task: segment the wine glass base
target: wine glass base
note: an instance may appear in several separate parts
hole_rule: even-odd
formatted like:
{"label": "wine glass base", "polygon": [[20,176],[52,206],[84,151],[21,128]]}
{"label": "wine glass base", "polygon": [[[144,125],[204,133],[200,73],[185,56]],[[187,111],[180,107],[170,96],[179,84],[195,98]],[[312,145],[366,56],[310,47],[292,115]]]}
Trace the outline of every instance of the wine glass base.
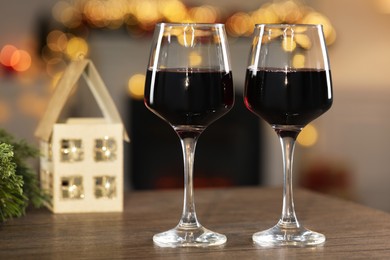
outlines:
{"label": "wine glass base", "polygon": [[159,233],[153,236],[153,240],[156,245],[162,247],[202,247],[217,246],[225,244],[227,240],[226,236],[209,230],[201,226],[197,228],[186,229],[178,227],[172,229],[165,232]]}
{"label": "wine glass base", "polygon": [[267,230],[255,233],[252,237],[253,241],[258,245],[267,247],[280,246],[302,247],[309,246],[315,246],[324,243],[326,239],[324,235],[307,229],[303,227],[295,228],[286,228],[276,225],[275,226]]}

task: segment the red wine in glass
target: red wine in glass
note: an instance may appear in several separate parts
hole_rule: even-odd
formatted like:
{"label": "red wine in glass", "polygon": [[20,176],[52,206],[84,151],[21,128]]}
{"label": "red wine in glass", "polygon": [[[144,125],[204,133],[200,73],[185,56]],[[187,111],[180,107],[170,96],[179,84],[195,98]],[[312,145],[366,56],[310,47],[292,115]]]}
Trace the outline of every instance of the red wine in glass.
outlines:
{"label": "red wine in glass", "polygon": [[248,69],[246,73],[246,82],[244,100],[246,107],[272,125],[289,125],[304,126],[328,110],[332,104],[332,99],[329,95],[328,90],[328,82],[330,78],[330,71],[309,69],[291,69],[287,70],[273,69],[252,70]]}
{"label": "red wine in glass", "polygon": [[184,199],[182,215],[177,226],[169,230],[154,235],[153,240],[156,245],[163,247],[200,247],[217,246],[226,243],[227,239],[225,235],[207,229],[200,224],[196,216],[193,186],[193,170],[195,149],[197,141],[201,133],[213,122],[225,114],[232,108],[234,101],[234,94],[230,61],[225,29],[223,24],[160,23],[156,25],[151,49],[151,53],[147,72],[144,96],[144,101],[147,108],[170,124],[179,137],[182,146],[184,163]]}
{"label": "red wine in glass", "polygon": [[153,112],[174,126],[195,126],[199,128],[205,127],[212,123],[230,110],[233,105],[234,99],[232,73],[228,72],[213,70],[190,69],[176,69],[160,70],[155,72],[148,70],[146,76],[145,93],[144,97],[145,103]]}
{"label": "red wine in glass", "polygon": [[330,69],[325,41],[321,25],[287,24],[259,24],[255,26],[246,77],[244,96],[244,102],[247,108],[270,124],[277,134],[282,148],[284,181],[282,214],[277,224],[269,229],[254,233],[252,238],[255,243],[261,246],[312,246],[324,243],[326,239],[323,234],[307,229],[300,224],[296,216],[293,198],[293,186],[292,175],[295,141],[301,130],[309,123],[323,114],[331,107],[333,99]]}

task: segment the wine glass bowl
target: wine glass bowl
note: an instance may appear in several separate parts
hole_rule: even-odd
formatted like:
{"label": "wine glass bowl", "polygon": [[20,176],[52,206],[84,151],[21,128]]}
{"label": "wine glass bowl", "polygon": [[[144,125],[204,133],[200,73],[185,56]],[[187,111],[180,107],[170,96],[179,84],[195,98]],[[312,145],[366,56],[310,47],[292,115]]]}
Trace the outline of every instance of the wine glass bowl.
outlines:
{"label": "wine glass bowl", "polygon": [[331,107],[333,100],[331,76],[326,46],[321,25],[285,24],[260,24],[255,27],[246,76],[244,94],[244,103],[249,110],[265,120],[277,132],[282,148],[284,172],[283,207],[279,222],[273,227],[267,230],[255,233],[252,238],[255,243],[264,246],[304,246],[322,244],[326,239],[324,235],[304,228],[298,221],[295,212],[293,199],[292,174],[293,156],[296,138],[305,125],[309,123],[324,113]]}
{"label": "wine glass bowl", "polygon": [[203,227],[199,222],[196,215],[193,187],[193,170],[195,149],[197,141],[201,133],[213,122],[225,114],[232,108],[234,101],[234,95],[233,84],[229,53],[224,24],[190,24],[160,23],[155,27],[145,85],[144,102],[147,108],[171,125],[178,136],[182,145],[184,164],[184,201],[182,215],[178,225],[173,229],[154,235],[153,240],[156,245],[163,247],[202,247],[222,245],[227,241],[226,236],[209,230]]}

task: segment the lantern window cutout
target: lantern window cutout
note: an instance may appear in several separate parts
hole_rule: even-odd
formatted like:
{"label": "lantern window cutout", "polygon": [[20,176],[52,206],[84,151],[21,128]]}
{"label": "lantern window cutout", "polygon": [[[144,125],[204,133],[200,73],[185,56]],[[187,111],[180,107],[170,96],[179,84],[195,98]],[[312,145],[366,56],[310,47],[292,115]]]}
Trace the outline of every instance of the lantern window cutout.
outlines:
{"label": "lantern window cutout", "polygon": [[83,199],[84,195],[83,180],[81,176],[73,176],[69,177],[62,177],[61,180],[61,190],[62,198],[65,199]]}
{"label": "lantern window cutout", "polygon": [[116,139],[105,136],[104,138],[100,139],[95,139],[94,156],[95,161],[99,162],[102,161],[113,161],[117,158],[116,151],[117,153],[117,148]]}
{"label": "lantern window cutout", "polygon": [[47,158],[48,162],[52,162],[53,158],[52,148],[52,144],[50,141],[47,147]]}
{"label": "lantern window cutout", "polygon": [[95,197],[98,198],[112,198],[116,197],[116,181],[115,177],[107,176],[97,176],[99,177],[94,177],[95,183]]}
{"label": "lantern window cutout", "polygon": [[60,154],[61,162],[75,162],[82,161],[84,158],[84,153],[81,139],[62,139],[61,142]]}

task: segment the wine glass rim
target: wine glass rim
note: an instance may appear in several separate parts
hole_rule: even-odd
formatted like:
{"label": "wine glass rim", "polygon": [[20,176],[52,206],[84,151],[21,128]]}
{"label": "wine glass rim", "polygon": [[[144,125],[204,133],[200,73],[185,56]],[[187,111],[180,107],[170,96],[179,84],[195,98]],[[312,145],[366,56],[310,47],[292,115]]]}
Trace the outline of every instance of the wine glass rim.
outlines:
{"label": "wine glass rim", "polygon": [[185,26],[202,27],[224,27],[224,24],[222,23],[196,23],[186,22],[182,23],[166,22],[159,22],[161,23],[156,23],[156,26],[161,26],[166,27],[164,26],[173,27],[181,27]]}
{"label": "wine glass rim", "polygon": [[277,28],[294,27],[302,27],[313,28],[317,28],[322,27],[322,24],[286,24],[288,23],[282,24],[275,24],[269,23],[271,24],[266,24],[262,23],[264,24],[255,24],[255,26],[256,28],[261,27],[273,27]]}

